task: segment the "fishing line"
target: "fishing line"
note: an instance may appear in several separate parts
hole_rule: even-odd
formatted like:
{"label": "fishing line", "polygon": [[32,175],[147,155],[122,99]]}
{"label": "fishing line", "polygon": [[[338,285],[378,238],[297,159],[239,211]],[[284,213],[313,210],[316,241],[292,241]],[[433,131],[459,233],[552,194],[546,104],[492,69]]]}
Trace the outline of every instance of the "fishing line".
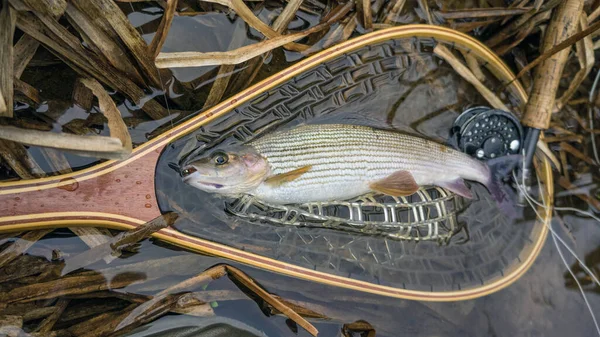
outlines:
{"label": "fishing line", "polygon": [[[558,236],[557,238],[573,256],[579,262],[582,267],[590,276],[600,288],[600,282],[595,275],[585,264],[570,247],[563,239]],[[515,177],[515,182],[517,183],[517,187],[523,192],[526,197],[526,199],[540,220],[544,220],[541,216],[537,211],[537,209],[532,205],[535,204],[547,210],[548,210],[548,206],[544,204],[541,204],[530,196],[526,190],[525,191],[524,185],[520,185]],[[556,233],[545,221],[544,223],[549,229],[554,236]],[[587,214],[587,212],[577,209],[573,209],[582,213]],[[513,174],[514,177],[514,171]]]}
{"label": "fishing line", "polygon": [[590,126],[590,130],[593,152],[596,160],[596,164],[600,165],[600,160],[598,154],[595,138],[594,128],[593,113],[592,102],[598,83],[600,79],[600,68],[597,73],[591,89],[589,97],[588,114]]}
{"label": "fishing line", "polygon": [[[564,265],[572,276],[576,283],[590,313],[599,336],[600,336],[600,327],[595,317],[594,312],[580,283],[569,266],[561,250],[556,241],[558,239],[564,246],[575,258],[586,272],[590,275],[600,287],[600,283],[595,276],[577,255],[556,233],[550,224],[544,220],[534,206],[534,203],[548,211],[548,206],[544,204],[541,204],[531,197],[526,190],[524,183],[520,185],[513,171],[513,177],[515,178],[515,182],[517,186],[524,194],[528,203],[537,216],[551,232],[554,243]],[[583,213],[588,213],[583,211],[577,210]],[[546,201],[542,196],[542,200]]]}

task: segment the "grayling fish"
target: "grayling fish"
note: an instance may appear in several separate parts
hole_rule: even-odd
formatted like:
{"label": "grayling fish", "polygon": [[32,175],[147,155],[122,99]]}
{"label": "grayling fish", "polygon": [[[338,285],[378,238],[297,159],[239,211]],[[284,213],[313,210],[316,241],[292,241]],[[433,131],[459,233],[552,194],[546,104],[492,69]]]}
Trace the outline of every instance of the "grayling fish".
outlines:
{"label": "grayling fish", "polygon": [[189,160],[182,170],[184,182],[201,190],[228,195],[250,194],[265,202],[281,204],[341,200],[345,200],[372,192],[377,192],[394,196],[412,195],[421,186],[430,185],[440,186],[467,198],[472,198],[472,193],[465,184],[464,179],[482,183],[494,194],[495,189],[490,168],[485,164],[463,153],[432,141],[395,132],[354,125],[323,124],[302,126],[291,130],[270,134],[228,151],[217,151],[209,155]]}

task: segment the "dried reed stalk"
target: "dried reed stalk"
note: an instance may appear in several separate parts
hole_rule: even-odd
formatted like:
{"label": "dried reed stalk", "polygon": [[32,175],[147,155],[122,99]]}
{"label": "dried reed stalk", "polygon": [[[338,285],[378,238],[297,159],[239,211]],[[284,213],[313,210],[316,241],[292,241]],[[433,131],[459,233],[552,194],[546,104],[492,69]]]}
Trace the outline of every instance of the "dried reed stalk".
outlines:
{"label": "dried reed stalk", "polygon": [[155,35],[150,43],[149,48],[151,55],[155,58],[159,54],[162,47],[167,37],[171,24],[173,20],[178,2],[177,0],[168,0],[164,10],[163,17],[157,30]]}
{"label": "dried reed stalk", "polygon": [[211,52],[207,53],[195,52],[186,52],[160,53],[156,59],[156,66],[160,68],[188,67],[233,64],[239,64],[277,48],[306,36],[316,30],[311,28],[303,32],[281,36],[251,45],[242,47],[234,50],[223,52]]}
{"label": "dried reed stalk", "polygon": [[435,13],[442,18],[447,19],[454,19],[477,18],[485,17],[504,16],[511,16],[523,14],[532,10],[532,7],[510,8],[504,8],[492,7],[490,8],[472,8],[456,10],[436,11]]}
{"label": "dried reed stalk", "polygon": [[20,38],[14,46],[13,65],[13,74],[15,78],[20,78],[23,72],[39,47],[39,42],[34,39],[28,35],[25,34]]}
{"label": "dried reed stalk", "polygon": [[385,24],[389,24],[395,22],[396,19],[399,14],[402,10],[406,2],[406,0],[395,0],[395,2],[392,8],[388,13],[383,22]]}

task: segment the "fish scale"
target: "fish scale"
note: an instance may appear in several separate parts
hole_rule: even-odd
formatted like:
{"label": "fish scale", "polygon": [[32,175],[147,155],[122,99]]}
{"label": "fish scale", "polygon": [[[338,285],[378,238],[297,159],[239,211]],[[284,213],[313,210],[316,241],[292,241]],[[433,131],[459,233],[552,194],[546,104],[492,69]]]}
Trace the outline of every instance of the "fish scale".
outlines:
{"label": "fish scale", "polygon": [[487,166],[463,153],[432,141],[396,132],[355,125],[323,124],[321,125],[306,125],[287,131],[271,134],[249,143],[259,154],[267,160],[273,175],[285,173],[308,166],[312,167],[296,179],[277,185],[263,183],[250,193],[268,202],[302,203],[314,201],[343,200],[371,192],[370,184],[387,177],[398,171],[409,171],[418,185],[442,185],[460,178],[476,181],[485,184],[489,183],[490,175]]}

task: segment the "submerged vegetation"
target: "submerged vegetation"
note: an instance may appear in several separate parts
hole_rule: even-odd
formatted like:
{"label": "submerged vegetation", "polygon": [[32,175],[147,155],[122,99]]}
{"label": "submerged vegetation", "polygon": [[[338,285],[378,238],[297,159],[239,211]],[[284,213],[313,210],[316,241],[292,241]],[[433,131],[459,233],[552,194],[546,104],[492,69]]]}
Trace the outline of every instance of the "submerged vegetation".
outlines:
{"label": "submerged vegetation", "polygon": [[[600,46],[600,2],[596,0],[490,0],[484,1],[368,0],[204,0],[0,0],[0,177],[5,181],[40,178],[73,172],[102,160],[128,158],[133,148],[299,60],[351,38],[390,27],[411,24],[430,24],[451,28],[473,36],[503,58],[531,96],[525,110],[525,124],[545,130],[537,152],[551,160],[557,183],[554,203],[560,212],[572,212],[571,206],[594,212],[600,211],[599,158],[596,142],[600,131],[600,93],[596,51]],[[298,326],[314,336],[318,331],[310,322],[333,322],[343,336],[376,336],[373,325],[309,300],[301,303],[271,294],[237,267],[220,262],[212,267],[206,256],[178,255],[114,264],[120,256],[134,256],[142,241],[174,221],[175,216],[167,214],[129,232],[71,225],[67,228],[88,246],[73,243],[59,249],[37,242],[43,238],[65,237],[66,230],[45,229],[0,235],[0,336],[103,336],[124,334],[170,313],[202,317],[213,316],[216,303],[224,301],[254,301],[266,315],[285,315],[288,326],[283,331],[298,331]],[[507,110],[500,94],[483,85],[486,76],[476,58],[439,45],[433,51],[476,89],[495,108]],[[243,20],[243,29],[234,29],[231,36],[218,35],[215,45],[189,46],[179,30],[170,29],[178,19],[205,18],[200,28],[187,34],[206,34],[212,15],[225,16],[228,21]],[[565,272],[566,286],[577,290],[579,283],[586,293],[599,293],[600,249],[595,249]],[[102,260],[109,266],[97,271],[79,269]],[[178,72],[179,67],[194,67],[196,76],[190,79]],[[137,283],[139,294],[114,290]],[[218,290],[206,289],[212,282],[220,282]],[[193,276],[198,264],[207,269]],[[224,285],[228,278],[237,289]]]}

